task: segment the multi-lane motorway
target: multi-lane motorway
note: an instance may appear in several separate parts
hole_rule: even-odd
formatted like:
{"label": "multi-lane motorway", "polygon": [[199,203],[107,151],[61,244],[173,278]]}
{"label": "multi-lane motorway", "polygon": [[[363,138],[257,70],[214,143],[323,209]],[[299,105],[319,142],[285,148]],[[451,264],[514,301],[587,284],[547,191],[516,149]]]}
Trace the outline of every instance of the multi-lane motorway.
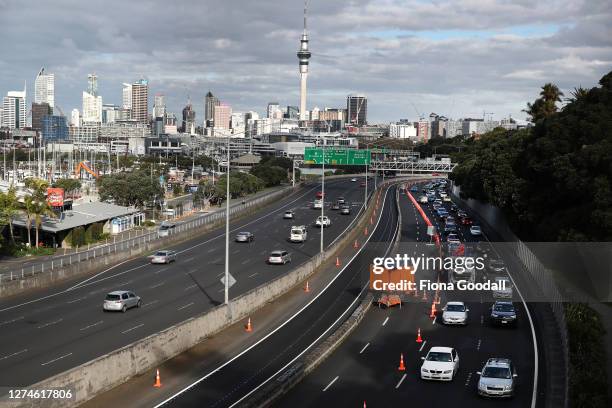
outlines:
{"label": "multi-lane motorway", "polygon": [[[439,314],[435,319],[429,318],[432,295],[430,291],[428,301],[412,298],[402,306],[388,309],[372,307],[354,332],[325,362],[274,405],[278,407],[347,406],[363,406],[364,401],[368,407],[403,405],[430,407],[484,407],[496,405],[500,402],[478,398],[476,391],[477,373],[489,357],[503,357],[512,359],[518,371],[518,386],[515,397],[503,406],[531,407],[534,382],[534,352],[532,332],[526,311],[520,301],[516,302],[519,323],[516,328],[492,327],[488,322],[489,307],[493,301],[492,296],[471,294],[472,299],[482,297],[481,301],[467,303],[469,310],[469,324],[465,327],[449,327],[441,325]],[[433,346],[447,346],[457,348],[460,358],[460,369],[451,383],[427,382],[420,379],[421,358]],[[402,215],[402,242],[397,252],[415,253],[427,250],[420,243],[427,240],[426,225],[410,200],[402,194],[400,207]],[[463,293],[455,291],[441,294],[441,306],[451,300],[463,301]],[[430,220],[437,226],[442,227],[428,205],[423,205]],[[475,241],[465,227],[459,231],[462,241]],[[399,371],[400,353],[404,355],[406,371]],[[417,331],[420,327],[423,343],[416,343]],[[438,279],[431,274],[420,276],[420,279]],[[512,269],[514,262],[506,258],[507,265]]]}
{"label": "multi-lane motorway", "polygon": [[[177,262],[167,265],[151,265],[146,257],[130,260],[96,276],[68,282],[47,289],[0,301],[0,383],[4,386],[26,386],[83,363],[159,331],[213,307],[223,301],[223,286],[219,280],[224,270],[224,236],[222,231],[216,230],[171,248],[179,252]],[[249,231],[256,235],[253,243],[230,243],[230,270],[237,282],[230,290],[230,296],[236,296],[289,270],[317,253],[319,249],[319,230],[312,226],[319,212],[312,209],[312,202],[319,187],[316,183],[265,208],[256,214],[239,220],[231,225],[232,235],[240,231]],[[326,192],[330,198],[344,196],[352,209],[351,215],[341,215],[336,211],[325,210],[332,221],[331,227],[325,229],[325,242],[327,246],[344,231],[358,213],[364,198],[364,189],[360,184],[345,179],[326,182]],[[102,302],[107,292],[121,289],[132,290],[142,298],[142,307],[124,313],[103,313]],[[276,249],[286,249],[292,253],[292,263],[285,265],[266,265],[268,252]],[[307,242],[294,244],[287,242],[291,225],[309,225],[309,236]],[[282,220],[283,212],[289,209],[295,210],[295,220]]]}

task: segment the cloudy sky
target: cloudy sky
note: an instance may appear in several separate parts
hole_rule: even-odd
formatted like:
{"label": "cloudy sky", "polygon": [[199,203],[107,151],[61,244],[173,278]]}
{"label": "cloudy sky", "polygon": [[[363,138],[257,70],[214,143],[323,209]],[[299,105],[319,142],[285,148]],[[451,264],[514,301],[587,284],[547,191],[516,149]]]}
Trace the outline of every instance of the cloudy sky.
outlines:
{"label": "cloudy sky", "polygon": [[[550,80],[567,93],[577,86],[593,87],[602,75],[612,70],[612,0],[309,0],[309,24],[311,52],[308,107],[343,107],[347,93],[359,92],[368,95],[369,122],[387,122],[433,112],[456,118],[467,116],[482,117],[483,111],[494,113],[493,117],[526,117],[520,110],[537,95],[539,86]],[[303,0],[127,0],[97,2],[74,0],[0,0],[0,94],[21,89],[27,79],[29,99],[33,92],[33,79],[41,66],[56,74],[56,102],[68,115],[71,108],[81,108],[81,93],[87,86],[87,73],[96,72],[104,103],[121,103],[121,82],[133,82],[142,76],[150,80],[150,93],[165,93],[169,110],[178,113],[190,95],[201,121],[204,95],[209,89],[237,111],[253,110],[263,113],[268,101],[277,101],[284,105],[298,105],[298,67],[296,53],[302,28]]]}

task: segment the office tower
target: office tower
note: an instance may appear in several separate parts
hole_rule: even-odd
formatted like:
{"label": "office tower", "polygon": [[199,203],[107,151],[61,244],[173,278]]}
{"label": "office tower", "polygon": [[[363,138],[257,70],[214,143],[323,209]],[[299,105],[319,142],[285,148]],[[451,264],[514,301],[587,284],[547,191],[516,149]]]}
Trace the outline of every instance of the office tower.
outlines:
{"label": "office tower", "polygon": [[301,120],[308,120],[307,113],[306,103],[307,93],[307,81],[309,60],[311,57],[311,53],[308,46],[309,40],[307,32],[307,1],[305,0],[304,3],[304,22],[303,33],[300,42],[300,48],[297,53],[297,56],[299,61],[300,83],[300,95],[299,118]]}
{"label": "office tower", "polygon": [[213,121],[214,123],[214,127],[218,129],[230,129],[230,121],[232,112],[232,108],[228,104],[222,103],[215,107],[214,112],[214,117]]}
{"label": "office tower", "polygon": [[131,99],[132,119],[142,123],[148,122],[148,81],[144,79],[139,80],[131,85],[132,93]]}
{"label": "office tower", "polygon": [[41,133],[44,141],[53,141],[64,140],[68,139],[69,135],[69,131],[66,122],[66,117],[58,115],[48,115],[43,118],[42,123],[42,128]]}
{"label": "office tower", "polygon": [[39,72],[36,77],[35,82],[35,98],[34,103],[40,104],[41,103],[47,103],[53,112],[54,104],[54,74],[45,73],[44,66]]}
{"label": "office tower", "polygon": [[162,94],[157,93],[154,97],[153,118],[162,118],[166,115],[165,96]]}
{"label": "office tower", "polygon": [[[288,106],[287,105],[286,110],[284,117],[286,119],[291,119],[296,120],[300,118],[301,116],[301,112],[300,112],[298,107],[294,106]],[[307,120],[308,116],[306,116]]]}
{"label": "office tower", "polygon": [[132,108],[132,86],[131,84],[123,83],[122,94],[122,108],[126,110],[131,110]]}
{"label": "office tower", "polygon": [[209,90],[205,98],[205,127],[214,127],[215,106],[219,106],[220,102],[218,98],[213,95]]}
{"label": "office tower", "polygon": [[362,126],[367,124],[367,97],[364,95],[351,95],[347,96],[347,124],[355,126]]}
{"label": "office tower", "polygon": [[106,124],[111,123],[113,123],[119,120],[119,115],[120,107],[116,105],[112,104],[103,104],[102,109],[102,123]]}
{"label": "office tower", "polygon": [[271,118],[276,119],[279,113],[280,113],[282,119],[282,112],[281,110],[278,102],[269,102],[267,108],[267,118]]}
{"label": "office tower", "polygon": [[195,123],[196,113],[192,107],[190,99],[187,104],[182,111],[182,119],[181,132],[186,133],[195,134]]}
{"label": "office tower", "polygon": [[25,128],[27,125],[26,120],[27,116],[26,99],[26,89],[24,84],[24,91],[9,91],[3,99],[2,120],[2,126],[11,129]]}
{"label": "office tower", "polygon": [[31,109],[32,124],[32,129],[40,131],[42,130],[42,123],[43,117],[53,114],[51,108],[49,104],[45,102],[39,103],[33,102]]}
{"label": "office tower", "polygon": [[80,125],[80,114],[79,110],[75,108],[71,111],[71,115],[70,126],[77,127],[81,126]]}

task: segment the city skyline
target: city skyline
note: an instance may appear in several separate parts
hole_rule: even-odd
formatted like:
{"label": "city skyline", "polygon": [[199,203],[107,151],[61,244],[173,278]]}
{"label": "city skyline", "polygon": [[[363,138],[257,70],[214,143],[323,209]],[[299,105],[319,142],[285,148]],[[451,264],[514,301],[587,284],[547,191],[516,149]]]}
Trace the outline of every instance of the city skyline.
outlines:
{"label": "city skyline", "polygon": [[[364,0],[345,6],[315,0],[309,2],[309,38],[315,50],[310,61],[307,108],[342,107],[348,94],[361,92],[369,97],[368,120],[375,123],[391,122],[403,118],[417,118],[416,108],[423,115],[435,112],[451,117],[479,117],[483,111],[494,112],[494,118],[512,116],[522,120],[526,115],[520,111],[536,97],[540,86],[547,82],[554,82],[566,93],[579,86],[591,87],[612,63],[611,29],[606,23],[612,15],[608,2],[572,1],[564,2],[566,7],[546,7],[546,1],[529,10],[526,2],[488,2],[485,8],[469,2],[440,2],[432,5],[417,1],[395,2],[379,0]],[[164,25],[154,16],[142,18],[143,24],[131,24],[130,13],[148,14],[163,4],[152,0],[147,6],[130,6],[115,18],[111,6],[92,17],[85,6],[68,8],[60,2],[52,6],[42,5],[35,10],[19,9],[16,2],[8,1],[1,4],[2,15],[16,17],[3,22],[8,37],[1,47],[13,60],[2,63],[4,75],[0,80],[0,93],[22,89],[24,80],[28,83],[28,104],[34,94],[34,79],[41,66],[55,76],[55,100],[65,113],[81,106],[81,92],[86,89],[87,74],[94,72],[99,76],[99,92],[105,103],[122,104],[121,84],[143,77],[150,81],[149,94],[164,93],[168,110],[178,115],[190,95],[195,111],[203,114],[205,93],[211,90],[236,111],[253,110],[263,114],[269,101],[278,101],[281,106],[299,106],[299,76],[295,68],[295,51],[303,30],[303,2],[264,2],[218,5],[215,9],[196,3],[175,12],[186,18],[179,24]],[[38,32],[13,38],[11,26],[27,10],[29,20],[43,31],[53,28],[60,41],[42,40]],[[231,11],[254,23],[243,29],[226,27]],[[74,25],[51,24],[48,14],[76,21]],[[187,21],[201,15],[203,22],[192,28]],[[151,36],[144,35],[153,24],[158,30]],[[18,48],[32,51],[17,53]]]}

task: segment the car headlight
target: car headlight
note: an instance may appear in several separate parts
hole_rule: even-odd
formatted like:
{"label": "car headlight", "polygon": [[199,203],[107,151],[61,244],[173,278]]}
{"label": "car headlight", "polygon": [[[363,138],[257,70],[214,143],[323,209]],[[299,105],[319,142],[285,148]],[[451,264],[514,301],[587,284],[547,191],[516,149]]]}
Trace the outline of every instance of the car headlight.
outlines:
{"label": "car headlight", "polygon": [[443,371],[443,374],[448,374],[452,372],[452,370],[447,370]]}
{"label": "car headlight", "polygon": [[429,370],[424,368],[422,368],[421,371],[427,373],[429,373]]}
{"label": "car headlight", "polygon": [[478,383],[478,389],[481,390],[486,390],[486,385],[480,381]]}
{"label": "car headlight", "polygon": [[512,389],[512,385],[507,385],[504,387],[504,391],[511,391]]}

